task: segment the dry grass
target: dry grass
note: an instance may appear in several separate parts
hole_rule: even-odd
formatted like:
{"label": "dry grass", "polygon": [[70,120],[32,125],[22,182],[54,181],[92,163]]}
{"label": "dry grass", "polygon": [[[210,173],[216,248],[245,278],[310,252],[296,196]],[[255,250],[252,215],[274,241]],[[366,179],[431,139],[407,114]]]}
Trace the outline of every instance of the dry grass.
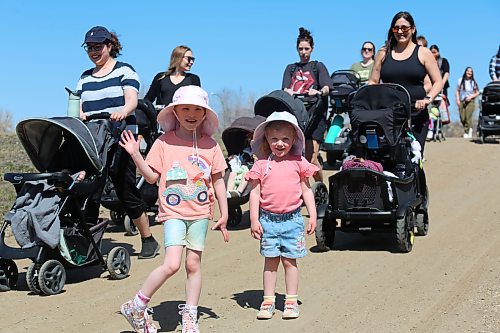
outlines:
{"label": "dry grass", "polygon": [[36,171],[33,166],[22,145],[19,141],[16,135],[12,133],[8,134],[2,133],[0,136],[0,142],[2,143],[0,146],[0,175],[2,180],[0,182],[0,215],[2,218],[0,224],[3,223],[3,216],[11,207],[14,202],[16,196],[14,188],[9,182],[3,181],[3,174],[10,172],[34,172]]}

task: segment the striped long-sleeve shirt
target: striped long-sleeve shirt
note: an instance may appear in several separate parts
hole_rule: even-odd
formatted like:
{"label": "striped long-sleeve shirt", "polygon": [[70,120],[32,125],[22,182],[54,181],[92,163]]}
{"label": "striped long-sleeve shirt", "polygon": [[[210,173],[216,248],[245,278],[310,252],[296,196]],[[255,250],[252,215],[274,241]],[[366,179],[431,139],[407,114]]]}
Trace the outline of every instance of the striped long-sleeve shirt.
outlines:
{"label": "striped long-sleeve shirt", "polygon": [[139,77],[131,65],[123,62],[116,62],[112,71],[107,75],[103,77],[96,77],[92,75],[93,69],[88,70],[83,73],[80,78],[77,85],[77,90],[81,95],[82,110],[88,115],[95,113],[104,112],[112,113],[120,111],[125,104],[124,89],[135,89],[138,93],[140,86]]}

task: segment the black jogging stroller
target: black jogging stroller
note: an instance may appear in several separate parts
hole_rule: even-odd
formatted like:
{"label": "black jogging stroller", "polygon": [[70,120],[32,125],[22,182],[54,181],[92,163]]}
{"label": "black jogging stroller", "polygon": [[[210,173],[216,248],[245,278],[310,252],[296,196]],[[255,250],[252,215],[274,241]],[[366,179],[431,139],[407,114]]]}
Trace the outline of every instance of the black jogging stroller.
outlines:
{"label": "black jogging stroller", "polygon": [[[161,134],[157,121],[157,112],[151,102],[145,99],[139,99],[135,113],[137,124],[137,134],[142,137],[140,150],[142,155],[147,155],[153,143]],[[123,204],[117,197],[114,186],[109,176],[102,194],[101,201],[101,205],[110,210],[110,218],[115,225],[123,225],[128,236],[137,235],[139,231],[125,211]],[[151,184],[145,181],[144,177],[138,176],[136,180],[136,186],[139,190],[146,207],[146,212],[150,212],[156,215],[158,211],[157,198],[158,200],[158,188],[156,184]]]}
{"label": "black jogging stroller", "polygon": [[348,152],[364,159],[381,163],[384,169],[384,173],[365,168],[353,168],[340,171],[329,178],[329,201],[318,214],[316,233],[318,248],[325,250],[333,248],[336,230],[366,234],[373,231],[393,233],[402,252],[411,252],[414,241],[414,227],[419,235],[427,235],[429,220],[427,211],[428,195],[424,172],[420,162],[416,164],[412,162],[411,143],[413,139],[411,132],[411,107],[409,94],[402,86],[394,84],[381,84],[360,87],[351,101],[352,108],[350,115],[352,129],[351,134],[352,142]]}
{"label": "black jogging stroller", "polygon": [[350,109],[350,101],[360,85],[360,77],[355,71],[349,70],[337,70],[331,74],[332,84],[332,88],[330,92],[330,111],[327,118],[328,130],[324,143],[321,145],[321,149],[326,152],[327,163],[332,166],[338,161],[342,161],[345,156],[350,144],[350,139],[349,135],[350,129],[348,125],[348,112]]}
{"label": "black jogging stroller", "polygon": [[[233,157],[237,158],[237,168],[243,172],[243,168],[249,170],[253,165],[253,155],[249,149],[249,142],[248,137],[252,135],[256,128],[260,123],[264,122],[266,118],[262,116],[257,115],[253,117],[242,117],[235,119],[231,125],[222,132],[222,140],[227,152],[228,158]],[[238,193],[238,195],[228,197],[228,225],[235,228],[241,221],[243,213],[241,206],[249,201],[251,186],[246,186],[244,190],[239,193],[234,188],[228,189],[228,193]],[[237,171],[232,169],[231,163],[228,163],[230,167],[226,170],[224,178],[226,186],[228,185],[229,176],[231,171]],[[235,177],[241,178],[243,174],[239,174]],[[237,179],[235,183],[239,183],[242,179]]]}
{"label": "black jogging stroller", "polygon": [[[7,290],[16,286],[18,275],[15,259],[30,258],[34,262],[29,266],[26,276],[27,284],[32,293],[50,295],[57,294],[63,290],[66,279],[66,268],[81,267],[99,264],[110,273],[111,279],[122,279],[128,276],[131,264],[128,251],[120,246],[112,248],[105,258],[101,250],[102,238],[109,220],[91,218],[86,216],[85,208],[91,196],[102,189],[106,180],[109,163],[121,131],[114,122],[102,119],[86,123],[77,118],[69,117],[56,117],[54,118],[34,118],[21,121],[16,127],[17,135],[30,159],[39,173],[6,173],[3,178],[14,185],[17,195],[14,205],[6,215],[0,231],[0,290]],[[20,247],[13,247],[6,244],[5,239],[8,226]],[[75,181],[77,175],[81,170],[86,172],[85,180],[79,182]]]}
{"label": "black jogging stroller", "polygon": [[[254,106],[254,111],[255,115],[259,115],[267,118],[270,115],[275,111],[286,111],[295,115],[299,126],[304,133],[311,131],[317,118],[314,117],[321,117],[325,115],[321,114],[314,114],[309,113],[305,105],[309,102],[305,102],[299,97],[295,96],[295,98],[283,90],[275,90],[257,100]],[[314,194],[316,206],[325,204],[328,200],[328,190],[326,186],[323,182],[317,181],[312,184],[311,188]],[[318,106],[319,100],[323,99],[319,96],[312,96],[312,103]]]}
{"label": "black jogging stroller", "polygon": [[477,130],[477,134],[481,143],[484,143],[487,137],[500,135],[500,83],[495,81],[494,81],[487,84],[483,89],[481,101],[481,109],[479,113],[478,125]]}

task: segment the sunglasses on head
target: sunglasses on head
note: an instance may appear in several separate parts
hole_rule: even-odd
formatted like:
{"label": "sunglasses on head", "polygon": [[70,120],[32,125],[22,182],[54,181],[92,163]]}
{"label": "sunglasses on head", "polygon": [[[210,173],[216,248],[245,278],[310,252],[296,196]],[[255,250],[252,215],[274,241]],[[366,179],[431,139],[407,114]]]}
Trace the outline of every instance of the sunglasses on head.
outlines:
{"label": "sunglasses on head", "polygon": [[400,29],[403,33],[409,32],[408,31],[413,27],[411,26],[407,26],[403,25],[401,26],[393,26],[392,28],[392,32],[394,33],[398,33]]}
{"label": "sunglasses on head", "polygon": [[189,64],[189,62],[193,62],[195,61],[195,57],[189,56],[184,56],[184,58],[186,58],[188,62]]}
{"label": "sunglasses on head", "polygon": [[101,52],[103,50],[104,46],[104,44],[100,44],[90,45],[87,44],[83,46],[83,47],[86,52]]}
{"label": "sunglasses on head", "polygon": [[362,51],[371,51],[369,52],[373,51],[373,48],[362,48]]}

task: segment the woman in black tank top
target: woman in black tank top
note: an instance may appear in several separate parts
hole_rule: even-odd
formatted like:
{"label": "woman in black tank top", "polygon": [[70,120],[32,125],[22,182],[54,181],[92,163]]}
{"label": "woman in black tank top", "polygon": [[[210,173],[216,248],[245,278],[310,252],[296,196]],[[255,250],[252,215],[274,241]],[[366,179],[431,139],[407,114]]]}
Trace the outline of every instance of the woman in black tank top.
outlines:
{"label": "woman in black tank top", "polygon": [[[419,112],[417,116],[412,119],[412,125],[414,134],[421,146],[423,154],[427,131],[428,115],[425,109],[442,90],[442,80],[436,60],[428,48],[420,48],[417,44],[417,30],[412,16],[407,12],[399,12],[393,18],[388,33],[386,45],[379,50],[376,57],[374,67],[368,84],[376,84],[381,81],[384,83],[394,83],[399,84],[406,88],[410,95],[413,107]],[[424,89],[424,78],[427,74],[431,78],[432,86],[427,96]]]}

